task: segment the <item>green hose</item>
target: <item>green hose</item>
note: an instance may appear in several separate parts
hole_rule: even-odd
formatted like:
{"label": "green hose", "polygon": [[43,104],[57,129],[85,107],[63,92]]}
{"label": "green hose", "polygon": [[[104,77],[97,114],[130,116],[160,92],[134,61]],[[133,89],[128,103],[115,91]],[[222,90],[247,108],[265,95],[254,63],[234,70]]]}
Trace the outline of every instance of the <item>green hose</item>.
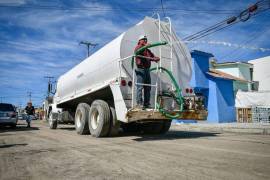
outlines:
{"label": "green hose", "polygon": [[[181,91],[182,91],[177,82],[172,74],[172,72],[163,67],[154,67],[156,68],[151,68],[150,71],[158,70],[157,69],[157,68],[162,70],[162,72],[166,72],[167,74],[170,78],[176,90],[175,89],[176,96],[174,93],[170,92],[163,92],[162,95],[158,95],[161,96],[163,96],[172,97],[176,102],[179,106],[179,111],[182,112],[183,110],[183,99]],[[142,47],[136,51],[134,56],[133,55],[131,65],[133,70],[134,66],[133,68],[134,61],[134,57],[140,54],[143,51],[148,48],[154,47],[157,46],[165,45],[168,43],[164,41],[162,42],[158,42]],[[180,113],[172,114],[167,111],[157,102],[156,104],[156,108],[166,117],[172,119],[178,118],[181,114]]]}
{"label": "green hose", "polygon": [[153,47],[162,45],[166,45],[168,43],[165,41],[161,42],[158,42],[144,46],[140,48],[136,51],[134,56],[132,58],[131,64],[132,70],[134,65],[134,60],[135,56],[136,56],[143,52],[145,49]]}
{"label": "green hose", "polygon": [[[179,106],[179,111],[182,112],[183,110],[183,102],[182,91],[175,79],[171,72],[167,69],[163,67],[158,67],[159,70],[160,68],[164,73],[165,71],[170,78],[176,90],[175,89],[176,96],[174,93],[168,92],[164,92],[159,96],[163,96],[172,97],[176,102]],[[158,110],[165,116],[172,119],[178,118],[180,115],[180,113],[175,113],[177,114],[173,115],[162,108],[158,102],[156,104]],[[156,66],[155,68],[151,68],[150,71],[153,71],[157,69],[157,68]]]}

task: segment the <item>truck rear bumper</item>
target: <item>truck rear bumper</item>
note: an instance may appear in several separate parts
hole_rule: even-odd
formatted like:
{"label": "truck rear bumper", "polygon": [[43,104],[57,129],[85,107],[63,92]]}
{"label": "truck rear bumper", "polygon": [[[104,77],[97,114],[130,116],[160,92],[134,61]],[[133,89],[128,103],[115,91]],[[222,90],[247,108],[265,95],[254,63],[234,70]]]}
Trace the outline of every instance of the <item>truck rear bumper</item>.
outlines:
{"label": "truck rear bumper", "polygon": [[[167,120],[170,118],[165,117],[163,114],[158,111],[150,110],[152,109],[148,109],[146,110],[131,110],[127,112],[126,117],[128,121],[128,122],[141,121],[149,121]],[[196,120],[198,120],[202,121],[207,119],[208,112],[205,110],[188,110],[190,111],[185,111],[181,112],[179,117],[176,119]],[[172,114],[175,114],[180,112],[174,111],[176,112],[172,112]]]}

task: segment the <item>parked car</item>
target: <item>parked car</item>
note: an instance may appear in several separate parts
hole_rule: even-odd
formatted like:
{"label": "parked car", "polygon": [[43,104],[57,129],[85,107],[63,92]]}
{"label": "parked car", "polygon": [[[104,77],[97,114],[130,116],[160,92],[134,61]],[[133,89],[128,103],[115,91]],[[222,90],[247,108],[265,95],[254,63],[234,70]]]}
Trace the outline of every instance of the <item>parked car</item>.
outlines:
{"label": "parked car", "polygon": [[18,119],[18,116],[17,115],[15,106],[14,106],[11,104],[4,103],[0,103],[0,125],[8,125],[14,128],[16,127]]}

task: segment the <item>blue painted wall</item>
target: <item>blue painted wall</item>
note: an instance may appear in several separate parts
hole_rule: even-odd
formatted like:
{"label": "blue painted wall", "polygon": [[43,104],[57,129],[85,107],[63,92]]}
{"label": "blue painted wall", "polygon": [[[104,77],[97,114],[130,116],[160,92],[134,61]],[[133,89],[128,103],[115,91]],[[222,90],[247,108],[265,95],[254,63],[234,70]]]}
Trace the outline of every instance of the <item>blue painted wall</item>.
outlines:
{"label": "blue painted wall", "polygon": [[208,108],[208,116],[207,121],[211,123],[217,123],[234,122],[236,121],[234,96],[233,89],[233,81],[224,79],[211,77],[209,75],[209,87]]}
{"label": "blue painted wall", "polygon": [[190,83],[191,87],[194,87],[195,92],[200,93],[204,95],[206,99],[205,104],[208,110],[208,115],[207,122],[213,123],[236,122],[235,111],[234,97],[233,88],[233,81],[221,78],[217,78],[207,74],[209,67],[209,59],[214,56],[211,54],[199,51],[191,51],[192,58],[192,62],[193,68],[192,79]]}
{"label": "blue painted wall", "polygon": [[218,107],[217,96],[217,90],[215,81],[209,81],[209,94],[207,95],[208,99],[208,103],[206,107],[207,107],[208,113],[207,122],[209,122],[214,123],[219,122],[219,115],[218,111],[219,111]]}
{"label": "blue painted wall", "polygon": [[201,88],[201,89],[209,87],[208,80],[206,76],[205,72],[208,72],[209,68],[209,58],[213,57],[213,55],[211,54],[195,50],[191,52],[192,58],[192,64],[193,68],[192,77],[190,84],[193,87]]}

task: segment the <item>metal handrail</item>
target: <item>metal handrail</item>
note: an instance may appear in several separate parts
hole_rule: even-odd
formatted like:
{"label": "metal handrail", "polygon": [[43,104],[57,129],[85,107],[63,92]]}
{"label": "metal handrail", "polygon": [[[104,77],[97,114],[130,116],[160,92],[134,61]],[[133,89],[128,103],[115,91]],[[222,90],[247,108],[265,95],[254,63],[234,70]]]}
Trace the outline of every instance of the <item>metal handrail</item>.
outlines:
{"label": "metal handrail", "polygon": [[138,83],[134,83],[137,85],[147,86],[156,87],[156,85],[150,84]]}
{"label": "metal handrail", "polygon": [[[161,48],[159,45],[159,54],[160,60],[157,66],[157,70],[156,71],[157,75],[155,91],[155,106],[154,104],[155,110],[154,108],[155,112],[157,109],[157,105],[156,107],[157,102],[158,90],[158,81],[160,81],[159,75],[160,77],[159,71],[160,73],[159,67],[161,67],[162,63],[161,65],[162,60],[161,53]],[[161,24],[160,17],[158,13],[156,13],[156,14],[158,18],[158,25],[159,37],[159,41],[161,41]]]}
{"label": "metal handrail", "polygon": [[123,61],[128,59],[134,57],[134,55],[131,55],[124,58],[120,59],[117,60],[119,61]]}
{"label": "metal handrail", "polygon": [[[170,38],[169,36],[170,40],[170,43],[169,43],[171,50],[170,48],[171,52],[170,50],[171,65],[170,67],[171,69],[172,74],[173,72],[173,64],[172,60],[173,56],[173,50],[172,52],[173,48],[172,32],[171,19],[169,17],[165,17],[165,19],[167,19],[169,26]],[[172,90],[174,90],[174,86],[172,84]]]}
{"label": "metal handrail", "polygon": [[[135,100],[134,96],[135,86],[133,85],[132,88],[132,108],[134,108],[134,98]],[[135,68],[133,68],[132,77],[132,85],[133,83],[134,85],[135,79]],[[133,61],[133,67],[135,67],[135,61]]]}

